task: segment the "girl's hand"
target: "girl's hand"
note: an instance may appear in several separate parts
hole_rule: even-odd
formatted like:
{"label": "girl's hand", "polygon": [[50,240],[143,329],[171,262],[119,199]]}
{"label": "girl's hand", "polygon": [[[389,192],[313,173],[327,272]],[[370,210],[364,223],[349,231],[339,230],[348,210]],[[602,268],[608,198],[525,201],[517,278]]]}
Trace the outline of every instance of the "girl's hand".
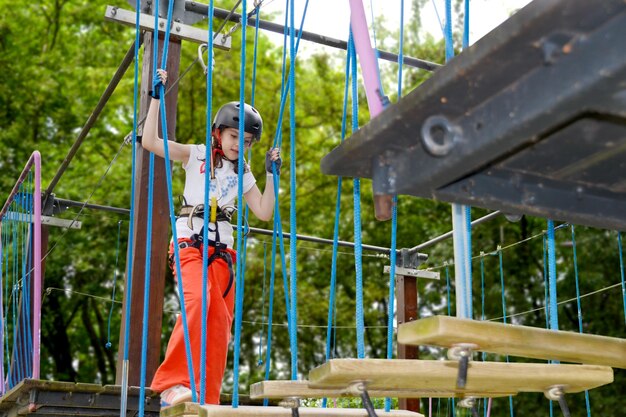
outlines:
{"label": "girl's hand", "polygon": [[266,171],[271,174],[273,173],[272,168],[272,163],[274,163],[276,175],[280,175],[280,169],[282,162],[280,155],[280,148],[270,148],[266,154],[266,158],[265,163]]}

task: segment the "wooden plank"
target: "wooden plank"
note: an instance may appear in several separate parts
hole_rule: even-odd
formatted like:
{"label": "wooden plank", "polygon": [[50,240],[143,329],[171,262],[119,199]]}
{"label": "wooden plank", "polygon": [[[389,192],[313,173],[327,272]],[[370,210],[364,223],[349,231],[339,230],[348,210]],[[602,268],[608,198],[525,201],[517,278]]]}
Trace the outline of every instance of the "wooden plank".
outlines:
{"label": "wooden plank", "polygon": [[181,417],[190,415],[197,416],[199,408],[199,404],[190,402],[186,402],[162,408],[160,416],[163,417]]}
{"label": "wooden plank", "polygon": [[626,369],[626,339],[617,338],[564,331],[555,331],[546,329],[493,322],[472,320],[445,316],[434,316],[399,325],[398,342],[403,344],[422,345],[431,345],[449,347],[459,343],[471,343],[478,346],[475,350],[501,354],[506,354],[530,358],[552,360],[608,366]]}
{"label": "wooden plank", "polygon": [[[228,417],[251,416],[292,417],[292,409],[281,407],[243,406],[236,408],[229,406],[205,405],[199,407],[198,417]],[[330,417],[334,416],[361,417],[368,417],[367,412],[363,409],[335,408],[322,408],[302,407],[298,409],[300,416],[313,417]],[[425,417],[421,414],[403,410],[393,410],[386,414],[383,410],[377,410],[377,414],[380,415],[395,417]]]}
{"label": "wooden plank", "polygon": [[[272,380],[274,381],[264,381],[256,383],[250,386],[250,397],[254,399],[259,398],[277,399],[280,400],[288,398],[326,398],[355,397],[345,387],[341,388],[312,387],[308,381]],[[376,390],[368,391],[369,397],[380,398],[384,397],[401,398],[422,398],[426,397],[437,398],[445,398],[469,396],[474,397],[485,397],[485,393],[475,392],[465,392],[461,393],[450,390],[442,391],[424,389],[420,390],[394,390],[390,389],[388,390]],[[506,394],[496,395],[503,396]]]}
{"label": "wooden plank", "polygon": [[371,390],[385,389],[390,390],[423,390],[452,391],[465,394],[467,392],[481,392],[488,396],[503,394],[514,394],[520,392],[545,392],[551,387],[561,384],[566,393],[578,392],[607,384],[613,382],[613,370],[609,367],[593,365],[572,365],[527,363],[469,362],[467,381],[465,389],[456,389],[456,382],[459,362],[455,361],[440,361],[387,359],[334,359],[310,371],[309,378],[312,387],[325,387],[342,388],[356,381],[364,381]]}

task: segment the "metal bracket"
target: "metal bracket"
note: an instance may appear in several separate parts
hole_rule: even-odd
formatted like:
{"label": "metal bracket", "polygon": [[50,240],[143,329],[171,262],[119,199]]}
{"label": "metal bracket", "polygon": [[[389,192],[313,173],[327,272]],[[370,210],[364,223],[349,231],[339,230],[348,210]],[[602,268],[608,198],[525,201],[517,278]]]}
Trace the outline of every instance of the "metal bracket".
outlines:
{"label": "metal bracket", "polygon": [[288,397],[290,398],[286,398],[279,402],[279,406],[286,408],[290,408],[292,412],[292,417],[299,417],[299,408],[300,402],[299,398],[295,397]]}
{"label": "metal bracket", "polygon": [[[202,44],[207,42],[208,36],[207,31],[175,21],[172,24],[170,35],[171,37]],[[105,14],[105,20],[112,21],[134,27],[136,23],[136,13],[132,11],[109,5],[106,9]],[[145,30],[154,31],[154,16],[142,13],[141,12],[139,22],[141,30]],[[220,49],[228,51],[231,47],[231,38],[220,34],[214,40],[214,47]],[[167,20],[159,17],[158,30],[165,34]]]}
{"label": "metal bracket", "polygon": [[468,398],[464,398],[458,403],[458,407],[470,409],[472,414],[472,417],[479,417],[476,398],[472,397],[466,397]]}
{"label": "metal bracket", "polygon": [[[411,268],[407,268],[396,266],[395,271],[396,276],[408,276],[425,279],[436,280],[440,280],[440,273],[434,271],[415,269]],[[390,273],[391,267],[388,265],[384,265],[384,273]]]}
{"label": "metal bracket", "polygon": [[362,381],[355,381],[345,390],[352,395],[356,396],[360,396],[363,403],[363,406],[367,413],[369,417],[378,417],[375,411],[375,409],[370,397],[367,391],[367,386],[366,382]]}
{"label": "metal bracket", "polygon": [[556,386],[551,386],[545,393],[545,395],[549,400],[554,401],[558,401],[560,407],[564,417],[572,417],[567,403],[565,397],[564,387],[560,385]]}
{"label": "metal bracket", "polygon": [[447,352],[447,355],[450,360],[455,360],[459,361],[459,367],[457,376],[457,380],[456,384],[457,388],[465,388],[467,380],[467,377],[469,362],[471,359],[472,351],[478,347],[477,345],[469,343],[461,343],[453,345]]}

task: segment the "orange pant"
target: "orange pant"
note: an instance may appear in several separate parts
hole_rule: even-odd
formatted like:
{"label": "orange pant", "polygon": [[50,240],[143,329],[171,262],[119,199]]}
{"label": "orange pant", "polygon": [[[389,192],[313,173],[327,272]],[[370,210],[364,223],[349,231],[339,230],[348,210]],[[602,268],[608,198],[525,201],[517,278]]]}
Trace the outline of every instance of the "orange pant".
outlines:
{"label": "orange pant", "polygon": [[[229,284],[230,274],[228,264],[224,259],[218,257],[209,265],[208,278],[207,323],[206,336],[206,380],[205,403],[210,404],[219,404],[220,391],[227,358],[228,345],[231,333],[234,305],[234,281],[226,297],[222,297]],[[200,370],[202,307],[202,250],[189,247],[179,250],[184,297],[194,370],[196,390],[200,390]],[[164,361],[157,370],[150,388],[158,392],[179,384],[190,387],[190,382],[181,313],[178,317],[169,341]],[[234,264],[236,261],[236,251],[228,249]],[[209,247],[209,256],[214,252],[214,247]],[[176,280],[176,268],[173,264],[174,274]],[[179,242],[188,241],[180,238]],[[172,245],[169,253],[173,251]]]}

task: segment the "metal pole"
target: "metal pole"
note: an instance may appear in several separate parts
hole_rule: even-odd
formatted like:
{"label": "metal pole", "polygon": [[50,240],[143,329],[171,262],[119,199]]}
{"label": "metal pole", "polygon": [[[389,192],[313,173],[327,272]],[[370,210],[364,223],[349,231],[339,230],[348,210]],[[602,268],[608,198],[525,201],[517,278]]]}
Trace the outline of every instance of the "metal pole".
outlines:
{"label": "metal pole", "polygon": [[119,214],[127,215],[131,214],[129,209],[120,208],[109,206],[97,205],[99,204],[86,203],[64,199],[55,198],[54,202],[58,203],[62,207],[68,208],[71,207],[77,207],[91,209],[99,210],[107,212],[111,212]]}
{"label": "metal pole", "polygon": [[[86,203],[71,200],[55,198],[55,201],[66,207],[78,207],[111,212],[119,214],[128,215],[130,214],[130,209]],[[329,244],[333,245],[333,240],[298,234],[296,234],[298,240],[299,240],[317,243]],[[371,245],[362,245],[363,249],[386,254],[390,254],[390,248]],[[272,236],[274,232],[271,230],[251,227],[247,229],[252,233],[262,235]],[[343,241],[338,241],[338,246],[354,248],[355,244],[353,242]],[[283,238],[289,239],[290,237],[289,232],[283,232]]]}
{"label": "metal pole", "polygon": [[123,59],[121,63],[101,97],[95,108],[89,117],[71,148],[45,192],[44,197],[44,201],[51,195],[55,187],[64,173],[83,141],[98,118],[104,107],[115,90],[134,58],[134,54],[135,46],[133,42]]}
{"label": "metal pole", "polygon": [[[311,32],[302,31],[302,39],[308,41],[327,46],[339,49],[347,50],[347,42]],[[420,68],[429,71],[433,71],[440,67],[440,64],[435,63],[411,57],[405,56],[403,60],[404,64],[411,67]],[[228,20],[237,23],[241,23],[241,14],[233,13],[227,10],[214,8],[214,16],[218,18]],[[208,15],[208,5],[200,3],[190,0],[186,0],[185,5],[186,11],[194,12],[199,14]],[[285,26],[264,20],[259,20],[259,28],[279,34],[285,34]],[[398,55],[390,52],[382,51],[378,51],[380,58],[389,61],[396,63],[398,62]],[[247,19],[248,26],[254,26],[257,19],[253,17]],[[289,28],[287,28],[287,34],[289,34]],[[300,31],[296,31],[297,37]]]}
{"label": "metal pole", "polygon": [[[448,239],[453,236],[453,230],[443,234],[430,240],[409,249],[409,253],[414,253],[434,245]],[[502,214],[500,211],[496,211],[471,222],[472,226],[488,221]]]}

